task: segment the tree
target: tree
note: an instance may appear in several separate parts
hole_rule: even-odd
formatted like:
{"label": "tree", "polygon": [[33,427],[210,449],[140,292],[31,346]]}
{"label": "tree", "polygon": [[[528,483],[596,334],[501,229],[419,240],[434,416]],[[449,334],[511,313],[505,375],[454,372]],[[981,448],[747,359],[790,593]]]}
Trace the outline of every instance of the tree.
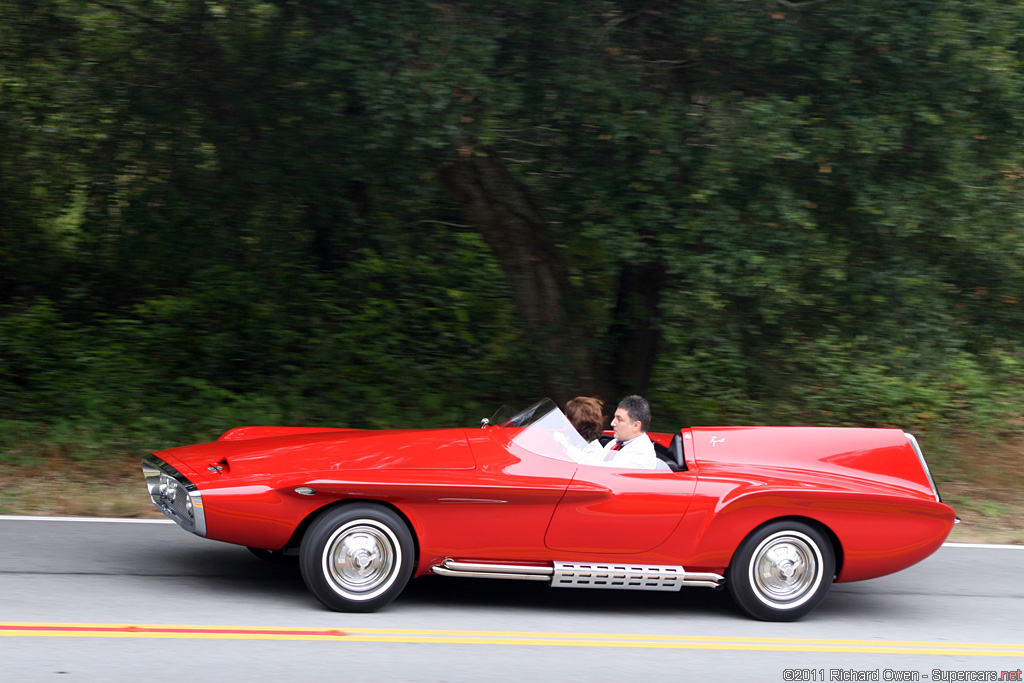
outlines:
{"label": "tree", "polygon": [[[425,385],[433,406],[455,391],[468,406],[481,392],[620,395],[635,391],[652,395],[667,421],[758,419],[892,423],[906,419],[949,420],[995,387],[1016,387],[1021,321],[1021,26],[1024,10],[1000,2],[925,1],[636,3],[619,0],[564,3],[285,2],[2,1],[5,50],[0,70],[0,174],[5,273],[0,298],[14,329],[43,310],[98,345],[116,338],[161,360],[136,395],[180,378],[238,396],[297,393],[274,409],[317,404],[413,413]],[[21,393],[42,375],[23,359],[5,371]]]}

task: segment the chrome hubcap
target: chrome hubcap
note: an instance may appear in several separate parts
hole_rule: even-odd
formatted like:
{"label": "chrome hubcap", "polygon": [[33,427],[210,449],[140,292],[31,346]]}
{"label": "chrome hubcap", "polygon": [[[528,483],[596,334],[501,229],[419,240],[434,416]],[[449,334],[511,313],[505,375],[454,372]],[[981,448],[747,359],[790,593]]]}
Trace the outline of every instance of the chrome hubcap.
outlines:
{"label": "chrome hubcap", "polygon": [[823,559],[817,544],[804,534],[793,531],[783,531],[774,534],[762,541],[753,554],[750,565],[750,577],[757,596],[765,604],[778,609],[791,609],[802,604],[812,596],[822,580]]}
{"label": "chrome hubcap", "polygon": [[391,585],[397,574],[396,570],[401,564],[401,551],[397,536],[385,525],[370,518],[349,522],[335,531],[325,545],[323,560],[327,575],[334,590],[351,600],[369,600],[383,592]]}

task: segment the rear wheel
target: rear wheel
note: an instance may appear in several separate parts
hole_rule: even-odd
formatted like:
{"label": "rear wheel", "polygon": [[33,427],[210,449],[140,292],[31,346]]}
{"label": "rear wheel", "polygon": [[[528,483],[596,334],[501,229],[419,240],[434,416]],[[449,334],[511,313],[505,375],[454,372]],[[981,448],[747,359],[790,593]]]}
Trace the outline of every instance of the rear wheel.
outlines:
{"label": "rear wheel", "polygon": [[833,549],[827,537],[815,527],[801,522],[783,520],[765,525],[754,532],[743,541],[727,572],[727,585],[735,601],[750,615],[766,621],[793,621],[809,613],[823,600],[833,581],[835,570],[835,558]]}
{"label": "rear wheel", "polygon": [[303,578],[310,591],[326,606],[337,611],[366,612],[377,610],[391,602],[404,588],[412,574],[414,562],[414,547],[412,535],[404,521],[393,511],[380,505],[356,504],[333,509],[326,512],[315,521],[306,533],[301,546],[300,565]]}

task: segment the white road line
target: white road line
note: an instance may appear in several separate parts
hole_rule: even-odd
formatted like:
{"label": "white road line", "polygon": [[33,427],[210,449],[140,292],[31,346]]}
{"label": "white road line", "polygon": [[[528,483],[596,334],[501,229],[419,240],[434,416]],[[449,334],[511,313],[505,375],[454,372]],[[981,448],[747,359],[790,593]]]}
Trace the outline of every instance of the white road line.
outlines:
{"label": "white road line", "polygon": [[[68,522],[101,523],[128,523],[151,524],[174,524],[173,520],[156,518],[151,519],[131,518],[74,517],[50,516],[0,515],[0,521],[45,521]],[[942,547],[956,548],[1024,550],[1024,545],[995,544],[947,542]]]}
{"label": "white road line", "polygon": [[174,524],[173,520],[155,518],[151,519],[137,518],[117,518],[85,517],[41,516],[0,515],[0,521],[47,521],[70,522],[101,523],[130,523],[153,524]]}

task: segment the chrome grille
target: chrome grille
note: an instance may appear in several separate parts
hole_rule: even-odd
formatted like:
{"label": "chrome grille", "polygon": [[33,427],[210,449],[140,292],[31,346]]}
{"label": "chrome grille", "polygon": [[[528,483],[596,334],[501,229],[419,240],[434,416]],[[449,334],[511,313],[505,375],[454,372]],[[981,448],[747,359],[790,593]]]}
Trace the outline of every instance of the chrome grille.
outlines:
{"label": "chrome grille", "polygon": [[153,455],[147,455],[142,460],[142,467],[151,499],[160,511],[186,530],[204,537],[206,533],[205,517],[201,493],[196,486],[186,477],[161,459]]}

